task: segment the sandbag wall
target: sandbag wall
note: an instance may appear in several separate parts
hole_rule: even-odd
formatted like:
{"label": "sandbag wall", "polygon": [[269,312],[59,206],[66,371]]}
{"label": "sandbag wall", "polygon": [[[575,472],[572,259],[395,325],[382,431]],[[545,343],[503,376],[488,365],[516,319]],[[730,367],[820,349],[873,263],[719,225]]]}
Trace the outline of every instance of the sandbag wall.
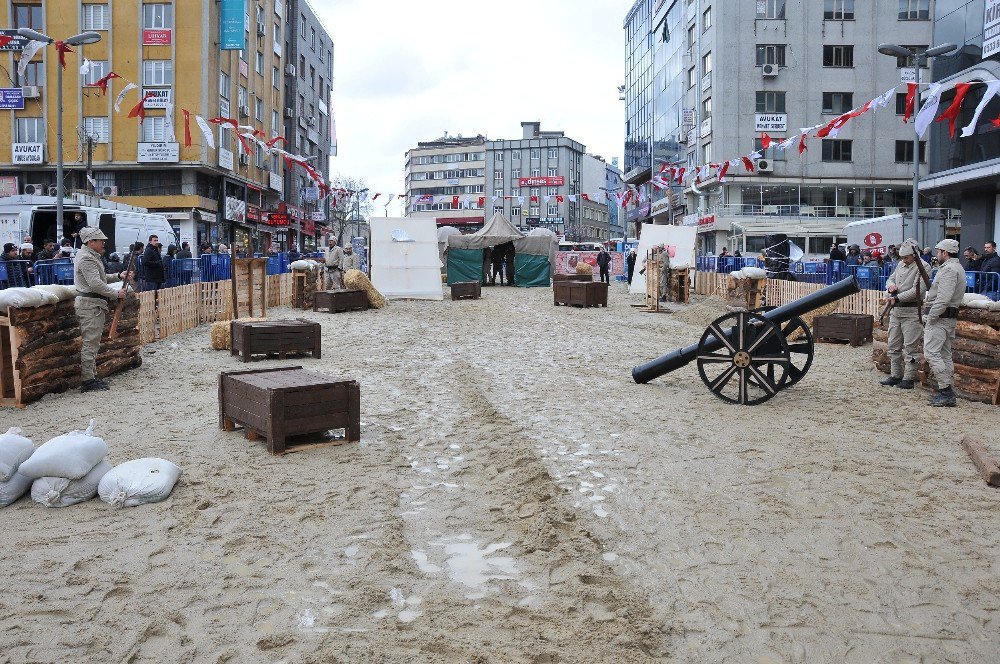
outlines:
{"label": "sandbag wall", "polygon": [[[1000,312],[962,307],[960,311],[953,348],[953,358],[955,366],[955,390],[962,398],[998,405],[998,391],[1000,387]],[[890,363],[887,353],[887,330],[876,328],[874,335],[873,360],[878,369],[886,373],[890,372]],[[921,369],[921,384],[935,389],[936,385],[923,357],[921,343],[919,361]]]}
{"label": "sandbag wall", "polygon": [[[80,364],[81,334],[73,299],[33,308],[10,308],[7,317],[0,317],[1,352],[0,373],[0,404],[23,406],[51,393],[60,393],[79,386],[81,382]],[[108,336],[114,309],[109,312],[97,362],[97,371],[101,378],[141,365],[139,323],[139,299],[131,294],[123,307],[116,339],[112,342]]]}

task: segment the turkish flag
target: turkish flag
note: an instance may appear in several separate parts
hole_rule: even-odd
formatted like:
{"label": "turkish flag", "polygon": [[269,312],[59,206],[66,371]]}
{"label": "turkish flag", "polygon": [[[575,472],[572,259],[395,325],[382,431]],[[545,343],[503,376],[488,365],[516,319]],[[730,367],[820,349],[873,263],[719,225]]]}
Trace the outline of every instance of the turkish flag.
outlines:
{"label": "turkish flag", "polygon": [[937,123],[947,118],[949,122],[949,131],[951,139],[955,137],[956,121],[961,108],[962,103],[970,88],[971,83],[957,83],[955,86],[955,96],[953,101],[946,111],[945,111],[936,119]]}
{"label": "turkish flag", "polygon": [[145,114],[144,103],[155,95],[151,92],[148,92],[139,102],[136,106],[133,107],[128,115],[128,118],[134,118],[138,117],[140,123],[144,122]]}

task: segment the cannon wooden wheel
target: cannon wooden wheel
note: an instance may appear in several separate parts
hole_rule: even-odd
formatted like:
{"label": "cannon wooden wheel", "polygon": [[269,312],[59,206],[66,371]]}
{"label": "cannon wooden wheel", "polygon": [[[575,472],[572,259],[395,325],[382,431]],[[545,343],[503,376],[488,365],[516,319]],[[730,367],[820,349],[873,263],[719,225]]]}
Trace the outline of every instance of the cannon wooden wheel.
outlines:
{"label": "cannon wooden wheel", "polygon": [[[793,386],[803,378],[810,368],[814,358],[814,339],[808,325],[798,316],[794,316],[781,325],[781,332],[788,345],[792,363],[789,368],[786,387]],[[776,307],[762,307],[754,310],[754,313],[764,313],[772,310]],[[798,332],[802,337],[796,336]]]}
{"label": "cannon wooden wheel", "polygon": [[696,357],[699,373],[703,381],[717,397],[729,403],[745,405],[755,405],[767,401],[787,385],[793,366],[789,345],[781,327],[757,313],[737,312],[716,319],[705,331],[699,343]]}

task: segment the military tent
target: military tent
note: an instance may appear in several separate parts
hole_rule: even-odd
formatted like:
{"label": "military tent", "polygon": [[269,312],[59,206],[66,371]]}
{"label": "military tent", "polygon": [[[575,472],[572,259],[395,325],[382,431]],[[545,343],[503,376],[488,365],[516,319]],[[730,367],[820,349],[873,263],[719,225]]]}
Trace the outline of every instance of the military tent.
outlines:
{"label": "military tent", "polygon": [[485,284],[484,251],[512,241],[515,249],[514,284],[520,287],[549,286],[554,267],[553,236],[525,236],[501,214],[496,214],[476,233],[468,235],[447,235],[447,279],[449,284],[465,281],[478,281]]}

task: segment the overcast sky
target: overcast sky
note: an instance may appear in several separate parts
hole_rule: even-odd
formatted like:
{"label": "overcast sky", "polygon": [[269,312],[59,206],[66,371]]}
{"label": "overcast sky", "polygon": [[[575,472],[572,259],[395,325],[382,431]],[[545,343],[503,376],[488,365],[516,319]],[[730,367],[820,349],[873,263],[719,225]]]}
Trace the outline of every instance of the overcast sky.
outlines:
{"label": "overcast sky", "polygon": [[[434,140],[445,134],[471,136],[482,134],[490,139],[519,139],[522,121],[541,120],[543,130],[560,130],[608,160],[623,153],[623,102],[618,101],[617,86],[624,83],[624,17],[633,0],[509,0],[502,2],[427,0],[420,2],[357,0],[311,0],[334,40],[333,110],[337,124],[338,156],[332,159],[331,173],[363,178],[373,192],[403,194],[404,154],[420,141]],[[390,216],[402,215],[401,203],[388,209]]]}

